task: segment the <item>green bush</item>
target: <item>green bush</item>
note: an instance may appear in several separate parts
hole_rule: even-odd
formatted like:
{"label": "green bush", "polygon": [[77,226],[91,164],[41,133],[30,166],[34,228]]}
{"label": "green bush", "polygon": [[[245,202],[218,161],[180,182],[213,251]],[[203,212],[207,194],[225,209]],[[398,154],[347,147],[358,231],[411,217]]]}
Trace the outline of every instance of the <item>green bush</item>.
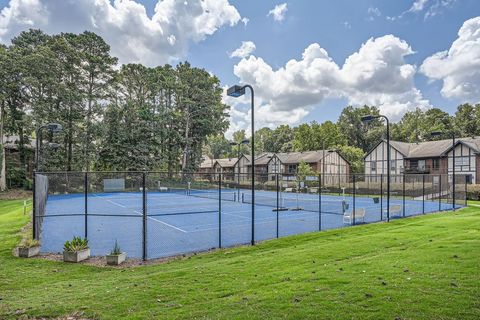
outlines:
{"label": "green bush", "polygon": [[480,200],[480,185],[478,184],[470,184],[468,185],[467,186],[467,196],[466,194],[467,200]]}
{"label": "green bush", "polygon": [[88,249],[88,239],[83,239],[80,237],[74,237],[73,239],[69,241],[67,240],[64,244],[64,251],[71,252],[75,252],[83,250]]}
{"label": "green bush", "polygon": [[29,248],[36,247],[40,245],[39,241],[35,239],[26,239],[22,241],[19,246],[21,248]]}

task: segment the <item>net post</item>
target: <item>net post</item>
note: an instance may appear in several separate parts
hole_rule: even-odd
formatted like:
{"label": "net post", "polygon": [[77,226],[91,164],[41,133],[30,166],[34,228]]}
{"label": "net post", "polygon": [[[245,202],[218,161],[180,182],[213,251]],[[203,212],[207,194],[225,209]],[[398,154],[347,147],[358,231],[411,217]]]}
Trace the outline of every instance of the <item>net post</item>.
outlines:
{"label": "net post", "polygon": [[356,176],[357,175],[353,174],[353,203],[352,220],[352,224],[355,225],[356,206]]}
{"label": "net post", "polygon": [[466,176],[464,180],[465,181],[464,188],[464,205],[467,206],[468,202],[467,196],[468,194],[467,195],[468,189]]}
{"label": "net post", "polygon": [[422,214],[425,214],[425,174],[422,174]]}
{"label": "net post", "polygon": [[279,175],[280,174],[276,173],[276,212],[276,238],[279,238],[279,199],[280,194],[279,181]]}
{"label": "net post", "polygon": [[405,191],[406,181],[406,176],[404,172],[403,174],[403,179],[402,194],[403,192],[402,201],[402,213],[404,218],[405,216],[406,209],[405,206],[405,195],[406,189]]}
{"label": "net post", "polygon": [[222,248],[222,232],[221,234],[222,226],[222,221],[221,217],[222,213],[222,173],[220,173],[218,177],[218,186],[219,190],[218,191],[219,195],[218,200],[219,198],[218,207],[219,208],[218,223],[219,228],[218,231],[218,244],[219,248]]}
{"label": "net post", "polygon": [[142,220],[142,257],[143,261],[147,261],[147,239],[146,235],[147,229],[147,215],[146,194],[146,174],[144,171],[142,174],[142,213],[143,211]]}
{"label": "net post", "polygon": [[87,170],[84,174],[84,238],[87,239],[88,237],[88,174]]}
{"label": "net post", "polygon": [[32,238],[36,240],[38,240],[37,231],[37,226],[36,207],[36,170],[34,170],[33,175],[33,179],[32,197],[33,195],[32,204]]}
{"label": "net post", "polygon": [[381,221],[383,221],[383,174],[380,174],[380,205]]}
{"label": "net post", "polygon": [[323,230],[322,229],[322,221],[321,217],[322,207],[322,177],[323,177],[320,173],[318,176],[318,183],[319,201],[319,231]]}
{"label": "net post", "polygon": [[438,203],[439,207],[439,211],[441,211],[441,206],[442,190],[442,183],[441,174],[439,174],[439,196],[438,194],[439,199]]}

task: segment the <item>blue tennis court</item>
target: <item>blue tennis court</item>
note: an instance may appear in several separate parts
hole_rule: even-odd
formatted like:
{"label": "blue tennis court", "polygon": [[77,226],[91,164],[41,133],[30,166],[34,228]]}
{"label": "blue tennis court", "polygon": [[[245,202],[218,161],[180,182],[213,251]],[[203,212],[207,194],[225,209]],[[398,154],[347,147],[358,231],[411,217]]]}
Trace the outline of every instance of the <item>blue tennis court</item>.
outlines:
{"label": "blue tennis court", "polygon": [[[253,223],[255,231],[255,242],[284,236],[344,227],[354,224],[378,222],[386,219],[386,198],[376,201],[371,197],[309,194],[299,193],[280,193],[278,199],[276,191],[256,191],[255,219],[253,222],[250,201],[250,190],[223,189],[220,202],[217,190],[172,190],[166,192],[152,191],[146,192],[146,215],[144,220],[142,192],[89,193],[86,199],[82,193],[50,195],[46,203],[40,235],[43,252],[61,252],[64,242],[75,236],[84,236],[86,230],[92,255],[103,255],[109,252],[116,240],[129,257],[142,258],[144,247],[144,229],[145,231],[145,249],[148,258],[157,258],[208,250],[213,248],[234,246],[251,243]],[[391,219],[453,209],[452,203],[436,200],[390,198],[390,215]]]}

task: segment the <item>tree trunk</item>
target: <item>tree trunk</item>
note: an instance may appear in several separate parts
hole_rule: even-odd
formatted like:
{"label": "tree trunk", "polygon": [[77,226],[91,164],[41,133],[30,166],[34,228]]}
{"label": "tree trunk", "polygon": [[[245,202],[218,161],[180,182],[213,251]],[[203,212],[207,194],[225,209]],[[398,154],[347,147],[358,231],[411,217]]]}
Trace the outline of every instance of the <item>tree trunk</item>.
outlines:
{"label": "tree trunk", "polygon": [[184,137],[185,141],[185,145],[183,153],[182,164],[182,173],[185,173],[187,166],[188,157],[189,151],[189,137],[190,121],[190,117],[187,117],[187,119]]}

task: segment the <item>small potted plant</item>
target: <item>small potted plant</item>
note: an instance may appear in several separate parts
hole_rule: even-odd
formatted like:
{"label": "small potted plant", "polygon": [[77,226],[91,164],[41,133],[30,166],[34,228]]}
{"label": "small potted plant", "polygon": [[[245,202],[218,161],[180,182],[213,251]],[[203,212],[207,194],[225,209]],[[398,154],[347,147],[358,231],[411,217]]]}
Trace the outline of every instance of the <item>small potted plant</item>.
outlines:
{"label": "small potted plant", "polygon": [[84,260],[89,258],[90,254],[90,250],[88,246],[88,239],[83,239],[79,237],[75,237],[69,241],[67,240],[64,244],[63,260],[66,262],[74,262],[76,263]]}
{"label": "small potted plant", "polygon": [[23,241],[22,242],[18,247],[18,256],[20,257],[29,258],[38,255],[38,254],[40,250],[40,245],[38,240],[32,239],[28,239]]}
{"label": "small potted plant", "polygon": [[120,246],[119,246],[117,241],[116,240],[114,246],[109,255],[106,256],[107,264],[110,265],[119,265],[126,260],[126,253],[121,251]]}

